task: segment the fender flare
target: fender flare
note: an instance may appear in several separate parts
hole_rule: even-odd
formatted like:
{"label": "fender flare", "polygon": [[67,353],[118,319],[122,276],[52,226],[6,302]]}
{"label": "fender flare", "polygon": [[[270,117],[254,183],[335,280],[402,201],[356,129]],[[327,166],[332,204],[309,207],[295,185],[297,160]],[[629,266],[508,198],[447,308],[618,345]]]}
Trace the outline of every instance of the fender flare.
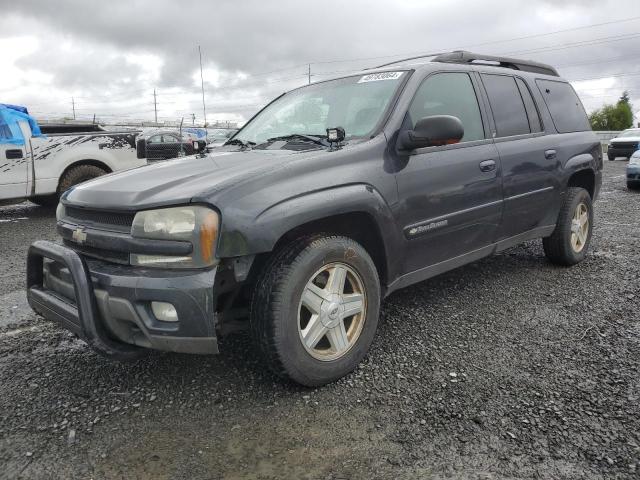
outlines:
{"label": "fender flare", "polygon": [[231,208],[223,209],[221,231],[218,246],[218,258],[236,257],[271,252],[280,238],[288,232],[305,224],[341,214],[362,213],[369,215],[377,226],[385,251],[385,262],[389,272],[397,270],[390,264],[388,252],[398,251],[402,240],[399,236],[391,209],[381,194],[369,184],[351,184],[309,192],[302,195],[287,198],[265,208],[254,216],[242,215],[240,209]]}

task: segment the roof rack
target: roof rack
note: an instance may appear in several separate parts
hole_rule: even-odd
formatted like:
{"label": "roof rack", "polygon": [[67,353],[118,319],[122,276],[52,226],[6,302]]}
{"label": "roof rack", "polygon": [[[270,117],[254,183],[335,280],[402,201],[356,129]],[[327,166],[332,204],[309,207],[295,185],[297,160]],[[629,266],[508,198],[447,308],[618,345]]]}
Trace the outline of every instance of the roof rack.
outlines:
{"label": "roof rack", "polygon": [[553,67],[549,65],[528,60],[516,59],[504,57],[479,54],[472,53],[467,51],[453,51],[455,52],[445,53],[437,56],[430,61],[435,62],[446,63],[469,64],[477,63],[485,65],[494,66],[554,76],[559,76],[557,70]]}
{"label": "roof rack", "polygon": [[387,63],[373,67],[367,68],[366,70],[376,69],[411,60],[424,58],[440,56],[445,54],[447,53],[438,52],[440,53],[433,53],[410,57],[397,60]]}
{"label": "roof rack", "polygon": [[545,64],[527,60],[471,53],[467,51],[454,51],[443,53],[433,53],[405,58],[377,66],[372,68],[380,68],[412,60],[424,58],[433,57],[432,62],[465,64],[479,64],[513,69],[555,76],[560,76],[554,67]]}

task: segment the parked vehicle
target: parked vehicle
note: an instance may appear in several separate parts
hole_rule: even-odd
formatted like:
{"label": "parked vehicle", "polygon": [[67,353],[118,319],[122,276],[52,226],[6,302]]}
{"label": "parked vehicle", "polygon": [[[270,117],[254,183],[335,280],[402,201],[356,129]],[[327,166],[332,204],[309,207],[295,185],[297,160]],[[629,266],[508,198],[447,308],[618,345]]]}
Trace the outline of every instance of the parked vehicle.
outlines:
{"label": "parked vehicle", "polygon": [[626,169],[627,187],[632,190],[640,189],[640,150],[636,150],[630,158]]}
{"label": "parked vehicle", "polygon": [[43,136],[37,123],[27,112],[27,108],[21,107],[0,105],[0,203],[13,203],[26,199],[41,204],[56,204],[61,193],[74,185],[107,173],[136,167],[147,164],[145,160],[137,158],[135,147],[136,132],[100,132],[80,134],[75,133]]}
{"label": "parked vehicle", "polygon": [[190,157],[97,179],[64,194],[57,212],[57,227],[65,245],[36,241],[28,253],[28,299],[34,310],[72,330],[99,352],[114,359],[136,358],[149,348],[203,354],[218,353],[218,338],[243,325],[251,329],[257,349],[275,373],[310,387],[334,381],[354,369],[370,348],[377,326],[381,300],[396,290],[532,239],[542,238],[545,254],[555,264],[567,266],[582,262],[588,250],[593,226],[593,203],[601,187],[602,151],[574,89],[549,66],[527,61],[454,52],[429,60],[409,59],[351,75],[302,87],[280,96],[253,117],[226,145],[205,156]]}
{"label": "parked vehicle", "polygon": [[207,141],[197,139],[197,135],[185,131],[181,132],[177,130],[155,130],[138,139],[138,158],[145,158],[150,162],[175,158],[194,154],[204,150]]}
{"label": "parked vehicle", "polygon": [[640,128],[633,128],[622,131],[617,137],[610,140],[607,152],[608,158],[611,162],[612,161],[619,157],[623,157],[628,160],[634,152],[640,148]]}

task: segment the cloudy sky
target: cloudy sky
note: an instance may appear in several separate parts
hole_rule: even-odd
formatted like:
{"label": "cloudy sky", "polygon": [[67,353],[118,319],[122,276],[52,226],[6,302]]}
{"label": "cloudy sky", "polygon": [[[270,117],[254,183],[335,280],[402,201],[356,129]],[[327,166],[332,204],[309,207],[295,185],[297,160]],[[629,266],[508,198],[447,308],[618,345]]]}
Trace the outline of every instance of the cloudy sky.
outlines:
{"label": "cloudy sky", "polygon": [[640,118],[640,0],[460,0],[312,1],[294,0],[177,1],[163,0],[93,1],[81,0],[0,0],[0,102],[24,104],[39,117],[71,117],[73,96],[78,118],[98,117],[104,121],[150,119],[154,117],[153,89],[157,92],[158,118],[167,120],[203,118],[198,49],[202,45],[207,120],[243,121],[277,94],[308,82],[309,63],[313,82],[405,56],[463,48],[493,54],[505,54],[546,62],[558,67],[562,75],[573,82],[588,111],[618,99],[623,90],[630,90],[637,122]]}

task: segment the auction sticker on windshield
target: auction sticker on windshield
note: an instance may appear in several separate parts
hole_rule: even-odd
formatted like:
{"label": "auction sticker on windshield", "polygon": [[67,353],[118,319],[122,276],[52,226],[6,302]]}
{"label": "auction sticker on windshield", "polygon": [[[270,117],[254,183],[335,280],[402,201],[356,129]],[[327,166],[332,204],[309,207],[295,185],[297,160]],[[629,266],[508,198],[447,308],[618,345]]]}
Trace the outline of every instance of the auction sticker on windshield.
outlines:
{"label": "auction sticker on windshield", "polygon": [[401,71],[397,72],[385,72],[370,74],[364,76],[359,79],[358,83],[362,83],[375,81],[390,80],[395,80],[401,77],[404,72]]}

